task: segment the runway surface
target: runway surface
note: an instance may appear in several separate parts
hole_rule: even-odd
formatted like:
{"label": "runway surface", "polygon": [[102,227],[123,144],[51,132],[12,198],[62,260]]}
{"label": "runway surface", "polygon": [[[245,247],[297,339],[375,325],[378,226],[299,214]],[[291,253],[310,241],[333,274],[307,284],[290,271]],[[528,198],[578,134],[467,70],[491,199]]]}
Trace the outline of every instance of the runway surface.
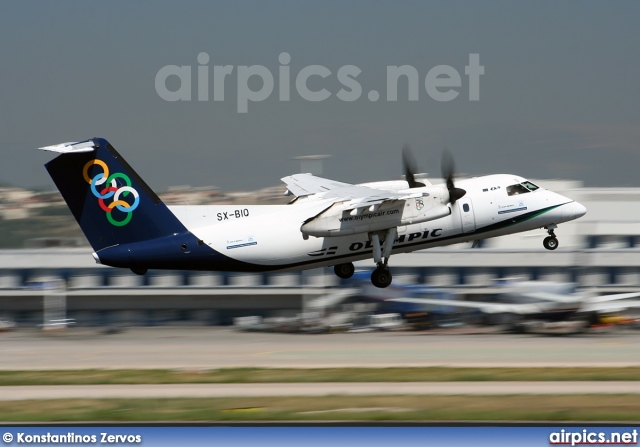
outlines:
{"label": "runway surface", "polygon": [[364,395],[467,395],[568,394],[640,394],[640,382],[432,382],[426,383],[308,383],[234,384],[191,384],[169,385],[143,385],[15,386],[1,387],[0,401],[6,401],[40,399],[64,399],[141,398],[204,398],[227,397],[289,397],[293,396]]}
{"label": "runway surface", "polygon": [[640,331],[557,337],[492,333],[447,334],[430,332],[349,333],[313,335],[297,334],[245,333],[226,328],[198,327],[157,327],[130,329],[118,334],[105,335],[97,328],[74,328],[62,333],[47,334],[34,330],[19,330],[0,334],[0,370],[35,370],[100,368],[117,369],[125,368],[208,369],[239,367],[378,367],[413,366],[640,366]]}

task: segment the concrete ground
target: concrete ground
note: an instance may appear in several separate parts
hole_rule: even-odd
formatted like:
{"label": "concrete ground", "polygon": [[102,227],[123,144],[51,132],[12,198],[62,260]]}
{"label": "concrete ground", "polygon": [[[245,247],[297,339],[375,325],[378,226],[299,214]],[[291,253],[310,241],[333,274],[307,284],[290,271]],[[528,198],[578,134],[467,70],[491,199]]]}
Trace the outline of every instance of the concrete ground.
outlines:
{"label": "concrete ground", "polygon": [[467,331],[463,333],[403,332],[344,333],[315,335],[238,332],[229,328],[199,327],[156,327],[129,329],[117,334],[106,335],[94,328],[73,328],[64,332],[52,333],[21,329],[11,332],[0,333],[0,370],[35,370],[109,368],[113,369],[132,368],[208,369],[238,367],[372,367],[419,366],[640,366],[640,331],[632,331],[559,337],[492,333]]}
{"label": "concrete ground", "polygon": [[363,395],[474,395],[559,394],[563,395],[578,394],[640,394],[640,382],[592,382],[437,382],[415,383],[313,383],[197,384],[143,385],[94,385],[16,386],[1,387],[0,401],[43,399],[70,399],[141,398],[203,398],[226,397],[253,397],[257,396],[272,397],[344,395],[352,396]]}

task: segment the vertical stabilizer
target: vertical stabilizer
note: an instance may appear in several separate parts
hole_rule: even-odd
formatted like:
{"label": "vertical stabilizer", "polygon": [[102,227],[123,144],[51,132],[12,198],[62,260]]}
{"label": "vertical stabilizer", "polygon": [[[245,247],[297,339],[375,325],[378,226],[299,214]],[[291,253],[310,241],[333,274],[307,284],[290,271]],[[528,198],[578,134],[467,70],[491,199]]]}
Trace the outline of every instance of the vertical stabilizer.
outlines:
{"label": "vertical stabilizer", "polygon": [[86,141],[46,147],[40,149],[61,153],[59,156],[45,165],[48,171],[92,247],[96,252],[107,247],[154,239],[185,232],[185,228],[160,199],[110,144],[105,139],[96,138]]}

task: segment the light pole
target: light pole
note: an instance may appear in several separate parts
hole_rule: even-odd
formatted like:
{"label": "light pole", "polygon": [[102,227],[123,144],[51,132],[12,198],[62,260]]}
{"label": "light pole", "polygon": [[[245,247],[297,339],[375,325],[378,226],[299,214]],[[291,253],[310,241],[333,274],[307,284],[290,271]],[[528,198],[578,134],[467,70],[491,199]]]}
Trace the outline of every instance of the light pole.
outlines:
{"label": "light pole", "polygon": [[298,156],[293,159],[300,161],[300,173],[310,173],[314,175],[322,175],[323,172],[324,160],[333,157],[330,155],[308,155],[304,156]]}

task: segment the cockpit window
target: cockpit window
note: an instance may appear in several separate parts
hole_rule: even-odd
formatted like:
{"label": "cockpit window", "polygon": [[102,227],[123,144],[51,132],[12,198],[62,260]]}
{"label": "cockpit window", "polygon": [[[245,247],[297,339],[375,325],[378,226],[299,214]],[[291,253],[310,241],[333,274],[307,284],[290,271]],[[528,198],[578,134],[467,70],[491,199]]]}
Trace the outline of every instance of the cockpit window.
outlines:
{"label": "cockpit window", "polygon": [[508,196],[518,195],[521,194],[528,193],[530,192],[526,187],[521,184],[517,184],[509,186],[506,189]]}
{"label": "cockpit window", "polygon": [[522,183],[509,186],[506,189],[509,196],[522,194],[534,191],[540,188],[531,182],[526,181]]}

